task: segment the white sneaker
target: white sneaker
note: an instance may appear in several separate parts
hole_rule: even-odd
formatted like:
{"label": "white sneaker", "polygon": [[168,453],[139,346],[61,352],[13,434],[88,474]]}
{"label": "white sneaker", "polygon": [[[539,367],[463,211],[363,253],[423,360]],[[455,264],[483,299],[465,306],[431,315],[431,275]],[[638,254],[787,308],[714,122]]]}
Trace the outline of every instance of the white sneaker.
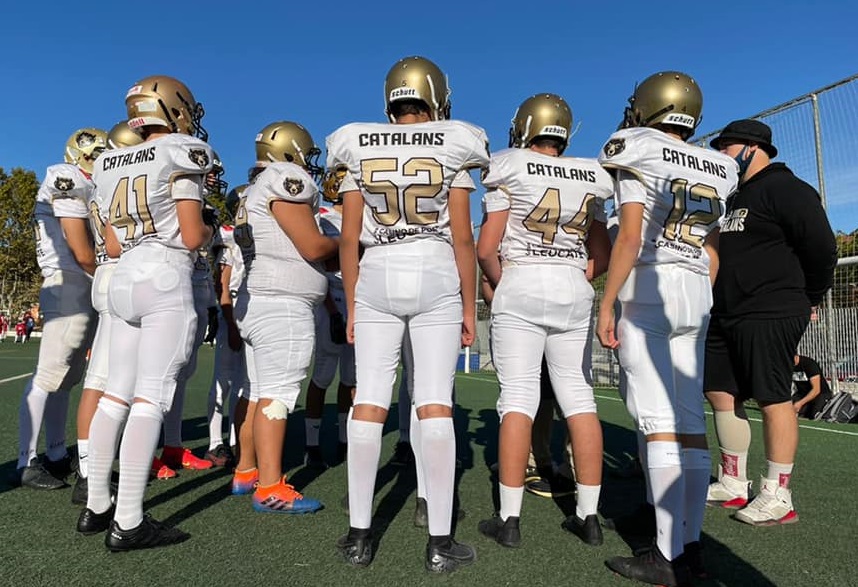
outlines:
{"label": "white sneaker", "polygon": [[738,478],[733,476],[725,475],[721,465],[718,465],[718,481],[709,485],[707,496],[707,505],[735,509],[743,508],[748,505],[749,499],[750,481],[743,481]]}
{"label": "white sneaker", "polygon": [[790,490],[780,486],[777,479],[770,479],[762,478],[760,493],[744,508],[735,513],[734,517],[739,521],[756,526],[768,526],[794,523],[798,522],[798,516],[793,507]]}

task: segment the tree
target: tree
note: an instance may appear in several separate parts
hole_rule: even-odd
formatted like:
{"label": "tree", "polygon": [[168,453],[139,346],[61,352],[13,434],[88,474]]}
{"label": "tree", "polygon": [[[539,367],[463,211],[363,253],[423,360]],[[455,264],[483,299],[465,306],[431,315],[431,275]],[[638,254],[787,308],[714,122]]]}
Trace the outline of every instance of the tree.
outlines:
{"label": "tree", "polygon": [[0,309],[17,311],[38,300],[38,291],[41,280],[40,273],[36,260],[33,214],[39,183],[34,172],[19,168],[14,168],[8,174],[0,167]]}

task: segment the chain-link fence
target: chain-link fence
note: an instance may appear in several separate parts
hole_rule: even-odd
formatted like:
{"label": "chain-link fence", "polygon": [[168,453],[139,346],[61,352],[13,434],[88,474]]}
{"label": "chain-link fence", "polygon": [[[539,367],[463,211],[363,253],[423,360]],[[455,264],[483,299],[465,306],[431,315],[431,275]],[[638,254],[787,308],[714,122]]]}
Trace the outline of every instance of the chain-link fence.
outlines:
{"label": "chain-link fence", "polygon": [[[800,352],[817,360],[831,379],[834,388],[858,389],[858,164],[855,157],[858,152],[858,74],[815,91],[751,117],[763,121],[773,129],[773,142],[779,150],[778,160],[785,162],[794,173],[819,191],[837,238],[839,260],[832,289],[819,311],[817,320],[811,323],[800,347]],[[593,377],[597,386],[617,386],[619,378],[619,367],[614,353],[603,349],[594,339],[593,350]],[[488,343],[489,310],[481,300],[478,304],[477,350],[480,354],[480,369],[492,369]],[[711,139],[719,133],[720,129],[694,139],[693,143],[706,147]]]}

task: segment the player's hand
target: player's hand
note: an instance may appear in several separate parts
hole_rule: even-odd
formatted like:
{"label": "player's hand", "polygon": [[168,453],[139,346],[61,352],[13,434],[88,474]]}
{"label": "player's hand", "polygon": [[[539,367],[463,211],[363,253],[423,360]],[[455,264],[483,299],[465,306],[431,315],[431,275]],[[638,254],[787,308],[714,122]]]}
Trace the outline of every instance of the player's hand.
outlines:
{"label": "player's hand", "polygon": [[462,347],[470,347],[474,343],[475,337],[475,321],[474,317],[463,317],[461,343]]}
{"label": "player's hand", "polygon": [[349,344],[353,344],[355,343],[353,314],[349,314],[346,325],[346,342]]}
{"label": "player's hand", "polygon": [[329,330],[331,341],[335,344],[345,344],[347,340],[346,325],[343,315],[339,312],[335,312],[329,316]]}
{"label": "player's hand", "polygon": [[818,306],[813,306],[811,307],[810,320],[812,322],[817,322],[818,320]]}
{"label": "player's hand", "polygon": [[793,404],[794,410],[796,414],[800,414],[799,413],[803,407],[803,405],[797,402]]}
{"label": "player's hand", "polygon": [[604,309],[600,308],[597,324],[596,333],[602,346],[609,349],[615,349],[619,346],[619,342],[616,337],[615,329],[616,327],[614,313],[612,308]]}
{"label": "player's hand", "polygon": [[231,350],[235,352],[239,352],[242,347],[243,341],[237,327],[234,323],[228,323],[228,345]]}

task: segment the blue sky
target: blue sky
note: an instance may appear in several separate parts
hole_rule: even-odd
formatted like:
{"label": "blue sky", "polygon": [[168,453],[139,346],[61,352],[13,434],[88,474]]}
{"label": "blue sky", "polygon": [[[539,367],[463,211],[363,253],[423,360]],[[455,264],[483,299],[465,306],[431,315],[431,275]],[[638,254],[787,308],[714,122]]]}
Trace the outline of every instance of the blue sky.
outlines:
{"label": "blue sky", "polygon": [[[528,96],[541,91],[559,93],[570,103],[579,127],[568,153],[592,157],[616,126],[636,82],[659,70],[678,69],[695,76],[704,93],[704,116],[699,135],[858,72],[857,6],[854,2],[825,0],[814,3],[783,1],[686,3],[574,2],[432,2],[424,5],[362,2],[167,2],[151,0],[144,3],[113,2],[65,3],[58,9],[38,2],[14,3],[4,9],[4,34],[0,39],[0,62],[5,80],[0,102],[4,128],[0,148],[0,167],[26,166],[41,176],[46,166],[61,160],[64,141],[77,127],[98,126],[107,129],[124,116],[124,93],[136,79],[159,72],[185,81],[208,111],[204,121],[212,144],[226,164],[229,184],[241,184],[254,157],[253,138],[270,121],[285,119],[303,123],[321,146],[326,135],[347,122],[383,120],[383,79],[389,67],[401,57],[417,53],[431,58],[447,72],[452,89],[453,116],[485,127],[495,150],[506,146],[508,123],[517,105]],[[858,226],[858,196],[846,223]]]}

